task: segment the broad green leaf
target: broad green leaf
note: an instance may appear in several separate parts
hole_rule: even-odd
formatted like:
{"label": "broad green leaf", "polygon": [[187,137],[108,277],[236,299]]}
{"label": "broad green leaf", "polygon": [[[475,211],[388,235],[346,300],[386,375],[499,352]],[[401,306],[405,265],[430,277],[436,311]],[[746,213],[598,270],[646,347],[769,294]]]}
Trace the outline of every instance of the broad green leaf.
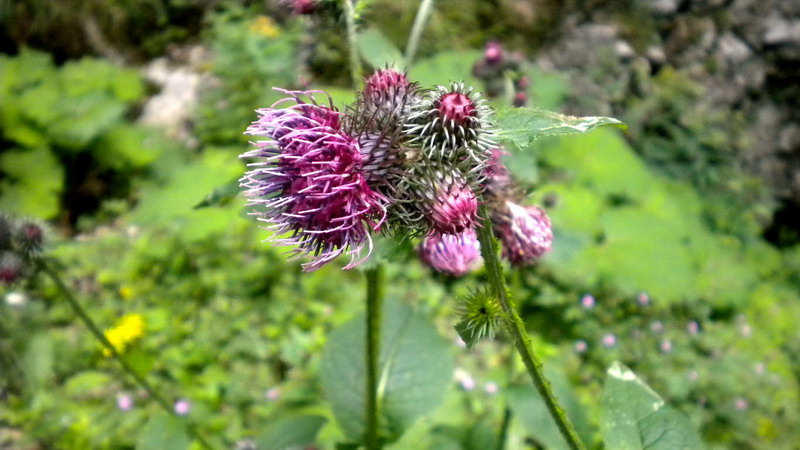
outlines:
{"label": "broad green leaf", "polygon": [[103,135],[96,145],[92,147],[92,151],[98,160],[103,166],[119,170],[143,168],[150,164],[157,158],[164,147],[163,143],[159,142],[159,138],[154,131],[121,123]]}
{"label": "broad green leaf", "polygon": [[614,118],[593,116],[581,117],[570,116],[534,108],[508,108],[497,112],[494,117],[496,124],[500,129],[499,139],[513,145],[519,149],[525,149],[535,140],[543,136],[551,136],[584,133],[603,126],[617,126],[625,129],[625,124]]}
{"label": "broad green leaf", "polygon": [[631,371],[619,363],[615,363],[608,369],[602,403],[602,414],[601,425],[605,447],[611,449],[642,449],[655,450],[688,449],[701,449],[705,447],[697,431],[688,420],[678,411],[666,406],[664,400]]}
{"label": "broad green leaf", "polygon": [[358,44],[359,51],[362,57],[375,69],[380,69],[386,66],[397,68],[399,70],[405,67],[405,60],[400,50],[377,29],[373,28],[369,28],[359,33]]}
{"label": "broad green leaf", "polygon": [[[391,302],[386,305],[383,315],[379,369],[379,403],[381,407],[381,422],[388,430],[390,439],[397,437],[421,416],[433,410],[443,400],[445,389],[451,380],[453,368],[453,358],[448,345],[428,319],[404,305]],[[355,441],[361,439],[365,425],[365,315],[362,313],[333,332],[323,354],[320,369],[324,391],[339,424],[347,436]]]}
{"label": "broad green leaf", "polygon": [[289,417],[283,418],[269,424],[256,440],[258,450],[278,450],[300,448],[304,448],[314,443],[317,434],[326,421],[325,417],[314,415],[300,415],[302,416]]}
{"label": "broad green leaf", "polygon": [[63,187],[64,174],[63,169],[56,157],[46,148],[39,148],[31,150],[10,150],[0,155],[0,172],[5,173],[6,179],[0,181],[0,210],[19,215],[28,215],[44,219],[50,219],[58,213],[60,202],[60,194]]}
{"label": "broad green leaf", "polygon": [[182,420],[176,417],[160,413],[150,418],[142,430],[136,445],[136,450],[184,450],[189,448],[190,440],[186,432],[185,426]]}
{"label": "broad green leaf", "polygon": [[[549,449],[569,449],[568,445],[538,392],[533,385],[522,385],[508,387],[507,397],[514,416],[519,421],[526,435],[545,445]],[[585,413],[586,409],[579,401],[567,379],[561,371],[547,370],[546,375],[557,398],[572,422],[581,440],[590,448],[593,431],[588,418]]]}

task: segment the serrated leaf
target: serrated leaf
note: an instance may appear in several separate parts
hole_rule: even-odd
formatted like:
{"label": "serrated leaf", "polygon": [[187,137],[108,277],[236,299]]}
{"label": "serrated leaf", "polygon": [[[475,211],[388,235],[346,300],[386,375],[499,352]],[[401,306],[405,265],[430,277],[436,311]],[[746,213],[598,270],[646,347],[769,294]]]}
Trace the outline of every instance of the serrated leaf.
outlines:
{"label": "serrated leaf", "polygon": [[44,219],[50,219],[58,213],[60,202],[60,194],[63,187],[64,173],[62,166],[49,149],[45,148],[39,148],[30,150],[9,150],[0,156],[0,171],[7,176],[0,183],[0,210],[19,215],[27,215]]}
{"label": "serrated leaf", "polygon": [[136,450],[185,450],[189,448],[190,442],[183,421],[176,417],[160,413],[150,418],[144,427],[137,442]]}
{"label": "serrated leaf", "polygon": [[664,400],[629,369],[616,361],[608,370],[602,403],[603,411],[601,425],[605,448],[662,450],[673,449],[701,449],[705,447],[697,431],[688,420],[678,411],[666,406]]}
{"label": "serrated leaf", "polygon": [[614,118],[595,116],[579,117],[571,116],[535,108],[508,108],[497,112],[494,117],[496,125],[500,128],[499,139],[520,149],[525,149],[535,140],[544,136],[554,136],[589,132],[596,128],[606,126],[614,126],[626,128],[625,124]]}
{"label": "serrated leaf", "polygon": [[292,417],[284,418],[269,424],[256,440],[258,450],[279,450],[299,448],[305,448],[314,442],[317,434],[326,421],[326,418],[318,415],[304,415]]}
{"label": "serrated leaf", "polygon": [[[381,417],[380,423],[385,424],[390,438],[395,438],[421,416],[433,410],[442,401],[445,390],[451,379],[453,368],[453,357],[448,345],[428,319],[413,311],[407,306],[396,303],[388,303],[383,314],[379,368]],[[365,316],[363,313],[333,331],[324,351],[320,367],[323,388],[337,421],[347,436],[354,440],[361,440],[365,426]]]}
{"label": "serrated leaf", "polygon": [[359,33],[358,44],[359,51],[362,57],[375,69],[380,69],[387,66],[402,69],[405,65],[405,60],[401,52],[385,35],[375,28],[369,28]]}
{"label": "serrated leaf", "polygon": [[92,152],[103,166],[119,170],[145,167],[154,161],[159,155],[163,147],[159,142],[153,131],[125,124],[120,124],[103,135],[95,146],[92,146]]}

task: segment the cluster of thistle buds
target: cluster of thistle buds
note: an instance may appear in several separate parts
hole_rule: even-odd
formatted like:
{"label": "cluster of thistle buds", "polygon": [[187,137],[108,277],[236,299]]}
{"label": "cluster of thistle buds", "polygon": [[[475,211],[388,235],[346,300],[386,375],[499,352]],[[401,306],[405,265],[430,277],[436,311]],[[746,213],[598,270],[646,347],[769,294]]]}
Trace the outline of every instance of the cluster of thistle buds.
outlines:
{"label": "cluster of thistle buds", "polygon": [[35,272],[35,261],[41,254],[44,237],[43,227],[33,221],[17,220],[4,214],[0,214],[0,283],[10,285],[27,278]]}
{"label": "cluster of thistle buds", "polygon": [[493,98],[504,94],[510,89],[508,93],[512,100],[512,105],[516,107],[523,107],[527,105],[528,101],[527,91],[530,85],[530,78],[524,74],[525,56],[519,52],[507,53],[498,41],[489,41],[484,48],[483,58],[477,61],[473,66],[472,72],[475,77],[483,81],[486,94]]}
{"label": "cluster of thistle buds", "polygon": [[240,182],[255,216],[273,232],[272,242],[292,246],[292,257],[311,257],[302,267],[310,272],[344,254],[351,258],[345,269],[356,266],[370,256],[373,234],[380,233],[403,238],[422,237],[421,257],[433,267],[457,276],[468,271],[481,259],[475,228],[478,224],[478,203],[483,197],[489,203],[498,236],[504,244],[504,255],[513,263],[527,263],[548,249],[552,237],[547,216],[509,201],[510,177],[500,161],[490,111],[478,93],[458,82],[426,90],[409,81],[406,75],[389,68],[371,74],[355,102],[340,111],[323,91],[282,91],[286,97],[271,107],[258,110],[259,117],[245,133],[261,138],[241,157],[255,160]]}

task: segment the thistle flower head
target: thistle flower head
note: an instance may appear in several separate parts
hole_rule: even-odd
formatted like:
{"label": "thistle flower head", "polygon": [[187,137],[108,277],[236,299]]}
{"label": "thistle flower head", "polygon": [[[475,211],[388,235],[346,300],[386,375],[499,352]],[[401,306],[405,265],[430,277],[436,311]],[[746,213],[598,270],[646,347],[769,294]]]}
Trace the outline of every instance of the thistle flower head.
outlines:
{"label": "thistle flower head", "polygon": [[399,92],[407,90],[411,88],[411,84],[406,75],[390,68],[378,70],[368,77],[365,83],[364,94],[368,96],[381,96],[394,95]]}
{"label": "thistle flower head", "polygon": [[502,45],[496,41],[490,41],[486,43],[484,50],[484,60],[488,63],[494,65],[499,63],[502,61],[504,53]]}
{"label": "thistle flower head", "polygon": [[28,258],[38,256],[41,252],[44,240],[44,231],[42,226],[34,222],[28,221],[21,223],[17,231],[16,240],[22,253]]}
{"label": "thistle flower head", "polygon": [[492,219],[495,229],[495,233],[503,245],[503,256],[514,265],[526,265],[534,262],[545,253],[550,251],[553,238],[550,219],[542,209],[533,205],[524,207],[506,200],[503,211],[492,215]]}
{"label": "thistle flower head", "polygon": [[433,232],[424,238],[419,248],[420,257],[426,264],[438,271],[455,276],[462,276],[475,268],[480,263],[480,248],[476,233],[470,228],[458,234],[445,234]]}
{"label": "thistle flower head", "polygon": [[0,251],[0,283],[10,285],[24,277],[26,268],[23,260],[16,254],[10,251]]}
{"label": "thistle flower head", "polygon": [[370,230],[378,231],[384,220],[386,198],[369,187],[363,168],[363,159],[359,142],[341,129],[340,114],[333,108],[319,105],[311,92],[284,92],[290,96],[278,103],[291,102],[295,103],[284,110],[271,108],[257,110],[261,117],[248,128],[245,133],[268,138],[254,143],[256,148],[244,154],[245,158],[257,158],[240,182],[250,200],[249,204],[260,207],[255,213],[262,221],[270,223],[270,228],[277,234],[286,237],[273,239],[283,245],[294,245],[293,256],[312,255],[312,262],[303,265],[305,270],[314,270],[344,253],[351,255],[350,268],[364,260],[355,259],[365,244],[371,245]]}

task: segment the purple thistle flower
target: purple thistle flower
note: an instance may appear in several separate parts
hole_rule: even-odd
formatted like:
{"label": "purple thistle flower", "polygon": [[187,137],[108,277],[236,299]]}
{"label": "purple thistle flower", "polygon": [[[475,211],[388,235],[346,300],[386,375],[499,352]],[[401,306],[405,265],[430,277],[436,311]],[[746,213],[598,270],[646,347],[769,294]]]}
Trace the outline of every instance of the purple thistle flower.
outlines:
{"label": "purple thistle flower", "polygon": [[580,354],[585,353],[588,349],[588,343],[584,340],[579,340],[575,342],[574,347],[575,352]]}
{"label": "purple thistle flower", "polygon": [[477,221],[478,202],[476,196],[468,186],[462,183],[448,183],[438,189],[433,199],[429,215],[429,219],[434,230],[444,234],[457,234],[473,227]]}
{"label": "purple thistle flower", "polygon": [[[302,265],[305,271],[315,270],[345,252],[352,257],[346,269],[361,263],[366,257],[356,260],[365,243],[371,248],[370,231],[378,231],[385,219],[387,198],[369,188],[363,168],[363,159],[358,141],[342,130],[339,111],[316,103],[312,92],[283,91],[289,96],[269,108],[257,110],[261,117],[247,129],[246,134],[264,136],[269,139],[255,142],[256,148],[241,156],[247,158],[260,158],[259,162],[249,164],[250,169],[240,181],[250,205],[260,206],[260,210],[253,213],[262,221],[273,224],[268,228],[284,238],[271,238],[282,245],[296,245],[292,256],[312,255],[312,261]],[[296,103],[285,109],[275,109],[275,106],[287,102]]]}
{"label": "purple thistle flower", "polygon": [[128,394],[123,393],[117,395],[117,407],[122,411],[130,411],[134,406],[134,400],[132,396]]}
{"label": "purple thistle flower", "polygon": [[496,41],[490,41],[486,43],[484,50],[484,59],[488,64],[493,65],[500,63],[503,59],[504,53],[502,45]]}
{"label": "purple thistle flower", "polygon": [[608,333],[603,336],[601,341],[603,346],[610,348],[616,346],[617,342],[616,336],[612,333]]}
{"label": "purple thistle flower", "polygon": [[21,279],[25,274],[25,268],[24,261],[16,254],[10,251],[0,251],[0,283],[10,285]]}
{"label": "purple thistle flower", "polygon": [[425,237],[419,248],[419,253],[422,260],[434,269],[455,276],[461,276],[474,269],[480,260],[480,248],[475,231],[470,228],[459,234],[445,234],[433,232]]}
{"label": "purple thistle flower", "polygon": [[371,97],[377,96],[379,97],[392,96],[398,93],[409,89],[411,85],[406,75],[399,72],[393,69],[388,68],[386,69],[378,70],[371,75],[365,82],[364,94]]}
{"label": "purple thistle flower", "polygon": [[533,205],[523,207],[510,201],[505,201],[505,210],[501,213],[492,214],[492,220],[495,227],[495,233],[503,245],[503,256],[513,264],[519,266],[533,263],[541,256],[551,250],[553,237],[550,219],[542,209]]}
{"label": "purple thistle flower", "polygon": [[581,305],[582,305],[584,309],[592,309],[595,305],[596,302],[594,297],[590,294],[585,294],[581,299]]}
{"label": "purple thistle flower", "polygon": [[187,400],[181,399],[176,401],[174,405],[174,410],[176,414],[181,416],[186,415],[190,412],[191,408],[191,403]]}

